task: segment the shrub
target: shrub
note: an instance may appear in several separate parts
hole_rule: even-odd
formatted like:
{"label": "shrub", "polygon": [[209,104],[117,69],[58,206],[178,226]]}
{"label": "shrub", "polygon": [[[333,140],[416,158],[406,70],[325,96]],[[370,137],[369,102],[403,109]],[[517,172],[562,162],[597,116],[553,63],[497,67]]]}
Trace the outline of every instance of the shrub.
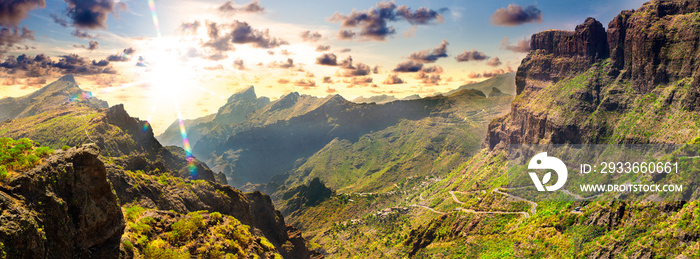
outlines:
{"label": "shrub", "polygon": [[6,177],[9,171],[27,169],[31,168],[40,163],[41,158],[53,153],[53,150],[47,147],[42,147],[34,148],[35,143],[27,138],[23,138],[19,140],[13,140],[10,138],[0,138],[0,166],[3,166],[0,170],[0,177]]}
{"label": "shrub", "polygon": [[71,146],[65,145],[64,146],[63,145],[61,149],[65,151],[71,148],[69,147]]}
{"label": "shrub", "polygon": [[214,212],[210,214],[210,219],[215,223],[217,223],[221,221],[222,219],[222,214],[218,212]]}

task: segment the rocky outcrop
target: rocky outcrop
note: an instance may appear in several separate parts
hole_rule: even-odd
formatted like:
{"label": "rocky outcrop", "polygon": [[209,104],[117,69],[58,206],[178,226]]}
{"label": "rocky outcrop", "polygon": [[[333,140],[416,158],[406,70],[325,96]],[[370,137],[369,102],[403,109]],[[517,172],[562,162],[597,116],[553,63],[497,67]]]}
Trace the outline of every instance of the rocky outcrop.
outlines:
{"label": "rocky outcrop", "polygon": [[[189,141],[193,144],[200,140],[203,136],[207,134],[214,128],[219,128],[223,125],[238,123],[246,119],[250,114],[266,105],[271,101],[266,97],[257,97],[253,86],[250,87],[229,97],[226,103],[219,109],[217,113],[191,120],[185,120],[184,123],[187,129]],[[157,137],[159,141],[165,145],[173,145],[182,147],[183,145],[179,127],[179,121],[175,120],[161,135]]]}
{"label": "rocky outcrop", "polygon": [[116,196],[113,192],[104,165],[98,158],[100,152],[98,147],[93,144],[70,149],[64,152],[60,151],[45,160],[43,164],[27,172],[19,172],[7,179],[5,183],[0,183],[0,206],[3,212],[0,222],[0,243],[4,244],[3,250],[9,258],[118,258],[120,239],[125,226],[121,210]]}
{"label": "rocky outcrop", "polygon": [[700,65],[700,37],[697,37],[700,33],[700,3],[696,1],[650,1],[637,10],[623,11],[609,23],[607,32],[612,64],[620,71],[624,73],[624,77],[632,79],[636,89],[643,93],[647,93],[657,86],[672,82],[685,77],[695,77],[697,82]]}
{"label": "rocky outcrop", "polygon": [[[609,23],[607,32],[601,23],[590,17],[573,31],[550,30],[534,34],[531,39],[531,50],[518,68],[516,79],[516,85],[518,97],[512,105],[510,115],[491,121],[485,146],[493,148],[522,143],[537,144],[592,143],[611,142],[618,143],[687,142],[689,138],[665,136],[664,128],[676,128],[678,122],[665,122],[664,112],[671,111],[691,112],[700,110],[700,4],[696,1],[678,1],[662,0],[645,3],[639,10],[623,11]],[[657,113],[646,115],[647,120],[660,120],[663,127],[652,125],[637,131],[657,132],[651,135],[629,130],[641,124],[639,121],[629,121],[629,113],[639,114],[651,109],[659,109]],[[659,98],[660,107],[651,107],[644,100],[650,96]]]}
{"label": "rocky outcrop", "polygon": [[516,93],[520,94],[529,82],[542,82],[535,84],[530,83],[530,87],[545,87],[545,82],[554,83],[564,78],[570,77],[586,70],[596,61],[608,57],[607,35],[601,23],[592,18],[588,18],[583,24],[577,26],[575,31],[549,30],[531,35],[531,51],[521,64],[516,74]]}
{"label": "rocky outcrop", "polygon": [[152,175],[153,171],[147,172],[122,170],[118,165],[107,164],[108,175],[115,191],[120,200],[138,205],[145,208],[164,211],[173,211],[179,214],[185,214],[197,211],[217,212],[234,217],[241,222],[252,227],[251,231],[256,235],[266,237],[285,258],[307,258],[315,252],[309,251],[305,240],[300,241],[292,238],[287,234],[288,228],[281,213],[276,209],[267,195],[257,192],[245,194],[229,186],[203,180],[193,181],[186,178],[173,177],[164,172],[159,175]]}

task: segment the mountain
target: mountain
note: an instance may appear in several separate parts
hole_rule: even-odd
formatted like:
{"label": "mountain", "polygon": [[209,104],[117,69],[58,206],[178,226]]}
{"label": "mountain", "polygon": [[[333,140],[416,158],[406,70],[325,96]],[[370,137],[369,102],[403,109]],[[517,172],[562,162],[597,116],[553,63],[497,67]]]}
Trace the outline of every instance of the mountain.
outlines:
{"label": "mountain", "polygon": [[410,95],[400,99],[401,100],[414,100],[421,99],[420,95],[416,94],[412,95]]}
{"label": "mountain", "polygon": [[65,75],[56,81],[28,95],[20,97],[9,97],[0,99],[0,122],[8,119],[21,118],[35,115],[48,110],[54,109],[68,102],[77,102],[89,107],[96,108],[108,108],[107,102],[92,97],[92,93],[81,90],[75,81],[73,75]]}
{"label": "mountain", "polygon": [[460,86],[456,89],[447,92],[445,95],[450,95],[462,90],[468,89],[472,89],[481,91],[485,93],[490,93],[494,87],[506,95],[510,95],[512,96],[516,95],[515,87],[515,73],[505,73],[483,81]]}
{"label": "mountain", "polygon": [[[107,178],[105,168],[99,158],[99,148],[94,144],[58,152],[50,157],[44,158],[44,162],[31,170],[20,170],[2,178],[0,185],[0,205],[3,210],[3,215],[0,219],[0,253],[3,257],[14,258],[43,258],[47,257],[74,258],[89,254],[102,258],[118,258],[121,240],[125,225],[117,197],[111,190],[111,185]],[[3,143],[3,152],[7,143]]]}
{"label": "mountain", "polygon": [[[213,256],[217,254],[233,253],[273,257],[277,254],[289,258],[321,257],[318,253],[308,249],[308,243],[296,228],[285,224],[284,218],[275,208],[268,196],[258,192],[243,193],[227,185],[217,182],[218,176],[205,164],[195,158],[188,164],[184,150],[178,147],[163,147],[155,138],[147,122],[130,117],[121,104],[108,108],[94,108],[80,101],[65,103],[36,115],[4,121],[0,125],[1,143],[13,143],[0,145],[0,196],[5,197],[1,206],[8,208],[0,236],[0,251],[12,257],[31,257],[36,253],[44,253],[57,246],[56,252],[67,257],[77,257],[97,251],[104,257],[130,257],[177,256]],[[39,145],[46,146],[35,150],[54,151],[54,156],[43,158],[15,150]],[[34,226],[15,228],[16,223]],[[212,235],[222,236],[215,240],[207,239]],[[44,217],[50,213],[55,212],[57,217]],[[190,169],[192,165],[196,170],[194,175]],[[34,143],[27,138],[38,139]],[[23,139],[15,142],[10,138]],[[55,82],[45,87],[54,87]],[[30,106],[40,107],[31,102]]]}
{"label": "mountain", "polygon": [[[234,94],[229,98],[224,106],[220,107],[217,113],[191,120],[183,120],[188,133],[188,138],[192,143],[196,143],[202,136],[210,132],[208,131],[215,130],[220,125],[225,125],[237,123],[244,120],[253,112],[261,108],[269,103],[269,98],[265,97],[258,98],[254,90],[254,86],[250,87],[238,93]],[[156,138],[165,145],[183,146],[179,126],[179,122],[176,120],[160,135]]]}
{"label": "mountain", "polygon": [[[461,122],[472,114],[481,113],[485,116],[494,111],[482,111],[485,94],[474,90],[466,90],[449,97],[435,97],[404,101],[397,101],[381,104],[357,104],[346,100],[338,95],[319,98],[291,93],[273,102],[251,114],[247,120],[221,128],[229,131],[212,131],[194,145],[193,153],[198,157],[203,158],[214,170],[223,172],[229,176],[229,182],[236,186],[242,186],[249,182],[255,184],[266,183],[277,176],[275,182],[282,183],[290,176],[284,174],[292,171],[315,153],[320,151],[334,140],[356,142],[363,135],[390,127],[404,120],[412,121],[431,116],[446,118],[441,123]],[[478,102],[478,106],[460,109],[459,105],[468,106]],[[464,101],[474,99],[479,101]]]}
{"label": "mountain", "polygon": [[[450,212],[411,229],[404,245],[410,248],[409,255],[417,257],[456,254],[466,256],[588,258],[658,258],[696,258],[700,250],[700,238],[697,234],[700,217],[698,200],[657,201],[622,199],[615,201],[576,201],[512,203],[509,207],[497,201],[509,187],[503,181],[509,168],[506,160],[507,146],[515,144],[621,144],[674,143],[685,144],[671,156],[687,164],[685,171],[692,179],[698,161],[680,156],[697,156],[700,143],[700,120],[697,116],[700,92],[698,67],[700,35],[700,4],[696,1],[650,1],[637,10],[623,11],[609,23],[607,31],[601,23],[590,17],[572,31],[550,30],[531,35],[531,49],[516,72],[517,95],[507,115],[493,120],[489,125],[485,148],[442,180],[429,192],[422,195],[432,199],[430,207],[442,212],[457,207],[485,211],[514,211],[509,215]],[[515,225],[507,225],[518,217],[516,211],[528,214]],[[698,197],[698,189],[692,188],[683,194],[687,197]],[[670,183],[681,178],[673,176],[662,180]],[[472,193],[479,193],[479,199],[475,202],[476,197]]]}
{"label": "mountain", "polygon": [[[400,101],[395,103],[431,104],[427,114],[421,117],[401,120],[394,124],[384,128],[366,132],[358,139],[337,137],[320,149],[289,173],[285,185],[293,186],[309,181],[317,176],[333,189],[344,192],[367,192],[388,191],[394,188],[394,184],[407,176],[420,177],[444,174],[478,150],[486,132],[488,123],[492,118],[504,114],[512,97],[487,98],[482,92],[475,90],[464,90],[451,95],[427,98],[417,101]],[[405,109],[404,113],[411,112]]]}
{"label": "mountain", "polygon": [[389,96],[385,94],[382,95],[372,96],[368,98],[366,98],[362,96],[360,96],[352,100],[352,102],[357,103],[374,103],[379,104],[391,102],[399,99],[393,96]]}

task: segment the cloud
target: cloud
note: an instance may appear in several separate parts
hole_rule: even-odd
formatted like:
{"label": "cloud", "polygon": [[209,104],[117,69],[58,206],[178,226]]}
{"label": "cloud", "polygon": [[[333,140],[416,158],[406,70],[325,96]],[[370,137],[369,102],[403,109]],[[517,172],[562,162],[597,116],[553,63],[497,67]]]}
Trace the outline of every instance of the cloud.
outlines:
{"label": "cloud", "polygon": [[447,57],[447,47],[449,44],[444,38],[441,43],[435,48],[431,50],[429,49],[419,51],[412,53],[409,57],[411,60],[422,63],[431,63],[435,61],[440,58]]}
{"label": "cloud", "polygon": [[82,29],[103,29],[107,28],[106,20],[109,13],[115,13],[115,0],[65,0],[68,5],[66,12],[67,16],[72,20],[74,27]]}
{"label": "cloud", "polygon": [[411,38],[415,36],[416,36],[417,32],[417,25],[413,25],[412,27],[402,33],[402,36],[405,38]]}
{"label": "cloud", "polygon": [[66,28],[70,26],[69,22],[61,17],[60,17],[55,13],[51,13],[50,16],[56,24],[58,24],[63,27],[67,27]]}
{"label": "cloud", "polygon": [[307,77],[312,78],[316,76],[312,73],[313,72],[307,71],[305,75]]}
{"label": "cloud", "polygon": [[371,77],[352,77],[354,78],[344,79],[343,82],[349,84],[348,88],[349,87],[358,86],[367,86],[374,81],[373,80]]}
{"label": "cloud", "polygon": [[338,91],[334,88],[327,87],[326,92],[326,93],[331,94],[335,93]]}
{"label": "cloud", "polygon": [[509,4],[507,8],[501,8],[495,11],[495,13],[491,15],[491,24],[499,26],[515,26],[531,22],[537,23],[541,23],[543,15],[541,11],[535,5],[531,5],[524,8],[518,5],[514,4]]}
{"label": "cloud", "polygon": [[326,51],[330,50],[330,46],[328,45],[318,45],[316,49],[315,50],[315,51],[320,52]]}
{"label": "cloud", "polygon": [[275,61],[272,63],[268,64],[268,67],[273,68],[279,68],[286,69],[293,68],[295,67],[294,60],[290,58],[289,57],[286,61],[282,61],[278,62],[279,61]]}
{"label": "cloud", "polygon": [[46,6],[45,0],[4,0],[0,2],[0,26],[12,28],[17,28],[21,20],[25,19],[27,17],[27,13],[33,9],[37,8],[45,8]]}
{"label": "cloud", "polygon": [[308,31],[305,31],[300,34],[303,41],[314,42],[315,42],[321,39],[322,37],[322,35],[318,32],[313,32],[306,30]]}
{"label": "cloud", "polygon": [[411,60],[407,61],[405,61],[398,64],[393,70],[395,72],[417,72],[421,70],[424,64]]}
{"label": "cloud", "polygon": [[288,84],[290,81],[287,79],[286,79],[281,78],[277,80],[277,83],[282,84]]}
{"label": "cloud", "polygon": [[305,90],[311,87],[315,87],[316,85],[315,81],[310,79],[300,79],[294,82],[295,87],[296,86],[303,86]]}
{"label": "cloud", "polygon": [[107,56],[107,60],[111,62],[123,62],[130,61],[135,51],[132,47],[125,49],[120,53],[113,55]]}
{"label": "cloud", "polygon": [[280,54],[286,56],[293,55],[293,53],[292,53],[286,49],[282,49],[280,52]]}
{"label": "cloud", "polygon": [[402,84],[406,82],[395,74],[390,74],[383,82],[383,84],[391,85],[392,84]]}
{"label": "cloud", "polygon": [[506,37],[501,41],[500,48],[502,49],[511,50],[509,51],[518,52],[522,52],[526,53],[529,52],[530,48],[530,40],[526,38],[524,39],[518,40],[516,44],[512,45],[511,46],[508,40],[508,37]]}
{"label": "cloud", "polygon": [[83,44],[78,45],[78,44],[73,45],[74,47],[79,48],[84,48],[91,51],[97,49],[99,47],[99,43],[96,41],[89,41],[88,46],[82,45]]}
{"label": "cloud", "polygon": [[439,85],[441,80],[441,76],[438,74],[433,74],[431,75],[422,71],[416,75],[416,79],[420,80],[422,84],[427,85]]}
{"label": "cloud", "polygon": [[427,24],[433,21],[440,23],[444,22],[444,17],[439,13],[449,11],[449,8],[442,8],[438,11],[433,10],[421,7],[412,13],[410,9],[406,6],[398,6],[397,11],[398,15],[402,17],[412,24]]}
{"label": "cloud", "polygon": [[349,52],[352,50],[349,48],[345,48],[343,49],[342,49],[338,52],[343,53]]}
{"label": "cloud", "polygon": [[338,66],[337,60],[337,56],[335,54],[331,53],[323,53],[322,55],[316,58],[316,60],[315,64],[330,66]]}
{"label": "cloud", "polygon": [[489,58],[489,57],[482,52],[473,49],[470,51],[464,50],[462,53],[455,57],[455,58],[458,62],[477,61],[485,60]]}
{"label": "cloud", "polygon": [[254,29],[246,22],[235,21],[231,24],[227,26],[233,29],[226,37],[231,40],[231,42],[239,44],[251,44],[258,48],[263,48],[267,49],[289,44],[288,42],[282,39],[271,37],[267,29],[263,31]]}
{"label": "cloud", "polygon": [[71,32],[71,35],[75,36],[75,37],[83,39],[93,39],[97,38],[97,35],[91,34],[86,31],[83,31],[79,29],[75,29],[75,30]]}
{"label": "cloud", "polygon": [[498,75],[504,74],[512,71],[512,69],[508,68],[507,69],[511,71],[509,71],[502,69],[495,69],[488,71],[484,71],[480,73],[471,72],[468,76],[468,78],[472,79],[485,78],[490,78],[494,77]]}
{"label": "cloud", "polygon": [[486,62],[486,65],[496,67],[502,64],[499,58],[498,57],[494,57],[492,58]]}
{"label": "cloud", "polygon": [[356,33],[350,30],[340,30],[336,36],[338,40],[346,40],[350,41],[355,37]]}
{"label": "cloud", "polygon": [[14,46],[23,42],[27,40],[35,40],[34,35],[34,31],[29,30],[25,27],[22,27],[22,29],[16,28],[12,29],[4,28],[0,28],[0,56],[7,52]]}
{"label": "cloud", "polygon": [[[421,7],[413,13],[408,6],[398,6],[393,2],[387,2],[383,1],[376,4],[375,8],[363,11],[358,11],[354,10],[349,14],[334,13],[328,20],[332,22],[339,22],[342,28],[359,28],[359,37],[363,40],[385,41],[386,37],[395,34],[396,30],[393,26],[389,26],[387,22],[392,22],[404,20],[412,24],[428,24],[434,21],[437,23],[444,21],[442,15],[437,11]],[[340,39],[351,39],[353,34],[349,34],[347,30],[341,30],[337,37]]]}
{"label": "cloud", "polygon": [[235,7],[233,2],[231,1],[227,1],[223,4],[216,9],[221,12],[226,14],[247,13],[261,13],[265,11],[265,9],[261,6],[260,5],[258,0],[253,0],[252,2],[247,4],[240,7]]}
{"label": "cloud", "polygon": [[348,57],[348,58],[342,61],[338,65],[342,68],[338,71],[337,75],[343,77],[351,77],[364,76],[368,75],[372,72],[372,68],[368,65],[361,63],[357,63],[357,65],[353,65],[352,57]]}
{"label": "cloud", "polygon": [[323,79],[323,83],[329,84],[333,84],[333,81],[331,77],[329,76],[324,76]]}
{"label": "cloud", "polygon": [[236,59],[233,63],[233,67],[238,70],[244,70],[246,69],[244,63],[245,62],[241,59]]}
{"label": "cloud", "polygon": [[420,71],[427,73],[439,74],[443,73],[443,68],[440,66],[437,65],[433,66],[429,66],[431,67],[424,66]]}
{"label": "cloud", "polygon": [[201,24],[199,21],[195,21],[190,23],[183,22],[179,27],[179,31],[184,33],[187,34],[196,34],[197,31]]}
{"label": "cloud", "polygon": [[77,54],[62,55],[58,61],[54,61],[49,57],[43,54],[39,54],[33,58],[25,54],[15,57],[10,55],[4,62],[0,63],[0,71],[15,75],[17,77],[22,77],[43,78],[47,76],[51,76],[63,74],[90,75],[103,74],[117,74],[116,70],[110,66],[108,61],[104,60],[97,61],[78,56]]}

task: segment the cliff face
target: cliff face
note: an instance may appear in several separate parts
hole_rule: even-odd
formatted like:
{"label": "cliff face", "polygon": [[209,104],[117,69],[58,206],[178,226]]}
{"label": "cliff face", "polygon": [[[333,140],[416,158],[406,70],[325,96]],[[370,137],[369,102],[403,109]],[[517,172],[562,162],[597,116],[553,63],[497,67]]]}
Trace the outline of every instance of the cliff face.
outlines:
{"label": "cliff face", "polygon": [[669,142],[684,143],[692,140],[692,134],[677,134],[668,129],[692,131],[696,127],[677,117],[690,116],[700,109],[700,15],[700,3],[691,1],[651,1],[637,10],[623,11],[609,23],[607,32],[601,23],[590,17],[573,31],[550,30],[534,34],[531,39],[531,51],[519,66],[516,77],[516,85],[518,96],[513,103],[509,115],[494,120],[489,126],[486,144],[490,149],[510,144],[531,143],[643,143]]}
{"label": "cliff face", "polygon": [[[700,29],[700,3],[696,1],[652,1],[645,4],[636,11],[623,11],[609,23],[607,33],[609,46],[614,67],[624,73],[624,77],[633,79],[638,90],[643,93],[647,93],[656,87],[686,77],[695,77],[697,84],[700,55],[698,48]],[[693,109],[698,109],[696,101]]]}
{"label": "cliff face", "polygon": [[607,36],[601,23],[592,18],[588,18],[583,24],[577,26],[575,31],[550,30],[534,34],[531,38],[531,52],[523,61],[516,74],[516,93],[520,94],[529,83],[531,87],[543,87],[548,82],[555,83],[562,79],[585,71],[596,61],[608,57]]}
{"label": "cliff face", "polygon": [[19,172],[17,176],[11,177],[0,185],[0,205],[4,214],[0,219],[0,242],[4,245],[2,249],[9,258],[118,258],[120,239],[125,226],[123,217],[117,199],[111,188],[104,165],[98,158],[100,148],[92,144],[59,152],[46,159],[44,163],[28,172]]}

